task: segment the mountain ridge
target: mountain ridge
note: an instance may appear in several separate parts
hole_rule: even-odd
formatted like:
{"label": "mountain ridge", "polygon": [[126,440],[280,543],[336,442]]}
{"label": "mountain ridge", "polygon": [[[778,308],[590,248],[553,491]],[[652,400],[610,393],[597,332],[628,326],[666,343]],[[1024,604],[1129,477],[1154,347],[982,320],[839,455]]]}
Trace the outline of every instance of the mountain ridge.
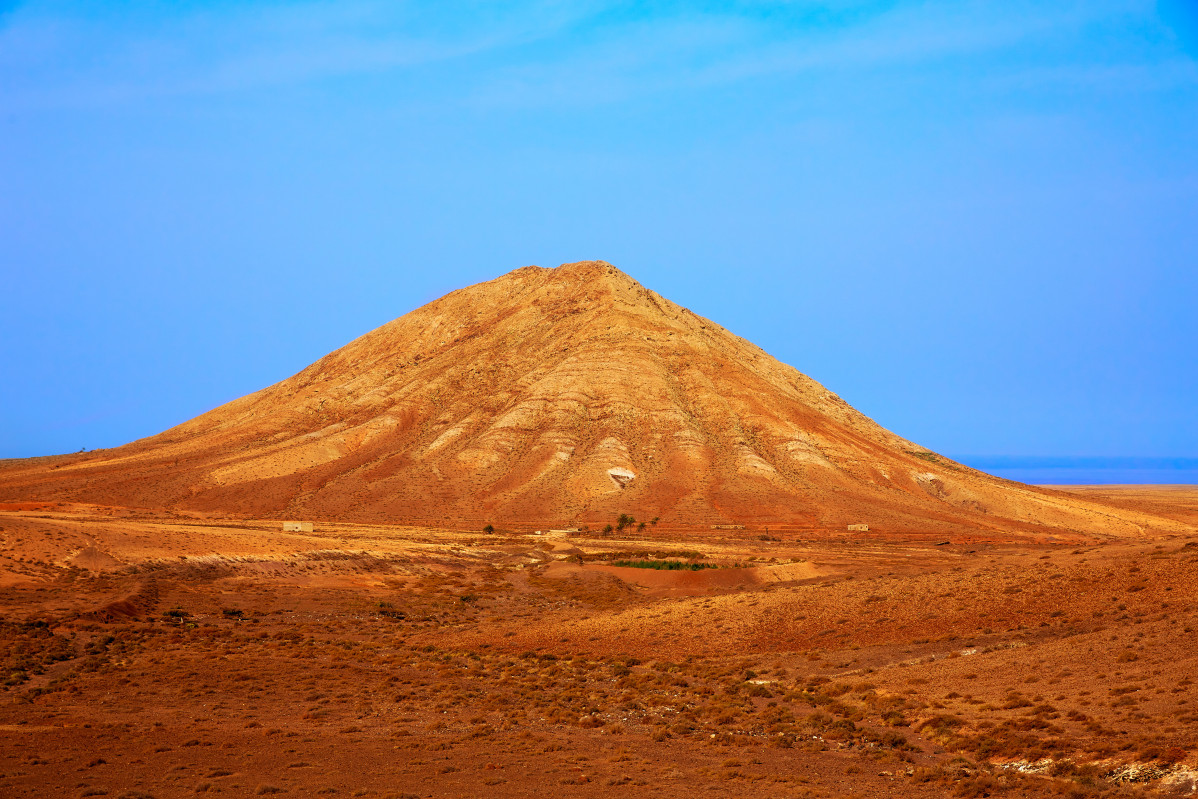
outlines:
{"label": "mountain ridge", "polygon": [[364,521],[589,523],[625,512],[686,524],[749,523],[836,529],[855,521],[898,532],[970,529],[1030,533],[1100,530],[1126,534],[1168,522],[993,478],[944,458],[879,426],[825,387],[728,330],[651,291],[604,261],[583,261],[552,268],[522,267],[493,280],[459,289],[374,329],[292,376],[149,438],[83,457],[64,456],[49,467],[0,467],[0,494],[49,499]]}

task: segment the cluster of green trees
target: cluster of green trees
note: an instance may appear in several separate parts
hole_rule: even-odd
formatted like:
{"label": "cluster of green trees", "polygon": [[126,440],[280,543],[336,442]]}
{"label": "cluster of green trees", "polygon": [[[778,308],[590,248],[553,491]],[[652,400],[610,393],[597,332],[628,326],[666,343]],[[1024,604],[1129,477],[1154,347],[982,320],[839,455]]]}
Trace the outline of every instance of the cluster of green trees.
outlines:
{"label": "cluster of green trees", "polygon": [[610,524],[605,526],[603,532],[608,535],[614,531],[622,532],[627,529],[635,526],[638,531],[643,531],[647,525],[655,525],[659,522],[659,517],[655,517],[647,523],[643,521],[639,522],[631,515],[622,513],[619,516],[614,527]]}

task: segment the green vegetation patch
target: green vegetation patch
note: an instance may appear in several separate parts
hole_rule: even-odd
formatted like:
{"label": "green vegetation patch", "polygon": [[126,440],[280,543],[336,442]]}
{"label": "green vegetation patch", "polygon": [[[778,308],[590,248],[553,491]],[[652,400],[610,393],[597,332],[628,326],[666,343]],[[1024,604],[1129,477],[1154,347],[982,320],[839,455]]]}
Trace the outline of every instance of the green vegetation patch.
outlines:
{"label": "green vegetation patch", "polygon": [[673,560],[623,560],[611,562],[613,566],[675,571],[700,571],[698,570],[721,568],[717,565],[705,563],[690,563]]}

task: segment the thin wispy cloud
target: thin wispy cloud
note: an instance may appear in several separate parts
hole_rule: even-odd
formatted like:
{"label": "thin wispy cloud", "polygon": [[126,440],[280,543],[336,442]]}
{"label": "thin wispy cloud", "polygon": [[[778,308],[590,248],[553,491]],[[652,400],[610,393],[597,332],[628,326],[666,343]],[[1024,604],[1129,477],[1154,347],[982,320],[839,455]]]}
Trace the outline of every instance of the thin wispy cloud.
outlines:
{"label": "thin wispy cloud", "polygon": [[[1081,4],[970,3],[758,3],[699,12],[682,5],[645,11],[607,2],[478,4],[467,10],[422,3],[396,4],[361,1],[225,6],[186,12],[73,14],[34,3],[15,10],[0,37],[0,82],[9,108],[108,104],[181,94],[235,92],[349,76],[393,73],[474,59],[479,66],[449,84],[444,101],[515,107],[552,103],[605,103],[651,92],[698,88],[821,71],[908,67],[937,60],[970,58],[1047,39],[1112,16],[1151,13],[1144,2],[1097,2]],[[500,64],[485,63],[497,52],[506,53]]]}
{"label": "thin wispy cloud", "polygon": [[986,80],[988,87],[1019,90],[1054,88],[1088,88],[1120,92],[1170,91],[1178,88],[1198,86],[1198,62],[1180,56],[1166,60],[1145,63],[1062,65],[1015,70]]}
{"label": "thin wispy cloud", "polygon": [[0,34],[0,73],[6,74],[7,103],[28,106],[91,105],[183,94],[241,91],[343,76],[397,70],[468,57],[498,49],[516,47],[552,36],[589,13],[587,4],[536,3],[501,11],[490,5],[446,21],[427,9],[367,2],[241,6],[206,10],[168,18],[87,17],[42,13],[37,6],[23,8]]}
{"label": "thin wispy cloud", "polygon": [[[965,66],[1000,54],[1066,41],[1086,26],[1144,10],[1143,3],[1114,2],[1073,5],[958,3],[859,5],[854,14],[835,16],[818,24],[782,24],[773,16],[683,13],[671,17],[637,20],[609,28],[588,46],[505,67],[474,88],[472,102],[493,106],[577,105],[617,101],[651,93],[701,90],[744,83],[817,75],[891,72],[955,62]],[[1132,77],[1141,64],[1070,64],[1055,69],[1055,81],[1063,81],[1075,73],[1082,87],[1098,88],[1104,75],[1122,81]],[[1027,74],[1030,66],[1017,56],[1003,66],[1013,73]]]}

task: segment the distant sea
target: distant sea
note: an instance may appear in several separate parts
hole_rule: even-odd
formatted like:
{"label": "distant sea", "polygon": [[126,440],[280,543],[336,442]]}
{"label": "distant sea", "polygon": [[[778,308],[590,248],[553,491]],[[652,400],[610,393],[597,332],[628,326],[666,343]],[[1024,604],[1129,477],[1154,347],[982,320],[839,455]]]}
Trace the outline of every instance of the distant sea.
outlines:
{"label": "distant sea", "polygon": [[952,459],[969,466],[1000,477],[1034,485],[1161,484],[1198,484],[1198,458],[1094,457],[1025,457],[1003,456],[959,456]]}

